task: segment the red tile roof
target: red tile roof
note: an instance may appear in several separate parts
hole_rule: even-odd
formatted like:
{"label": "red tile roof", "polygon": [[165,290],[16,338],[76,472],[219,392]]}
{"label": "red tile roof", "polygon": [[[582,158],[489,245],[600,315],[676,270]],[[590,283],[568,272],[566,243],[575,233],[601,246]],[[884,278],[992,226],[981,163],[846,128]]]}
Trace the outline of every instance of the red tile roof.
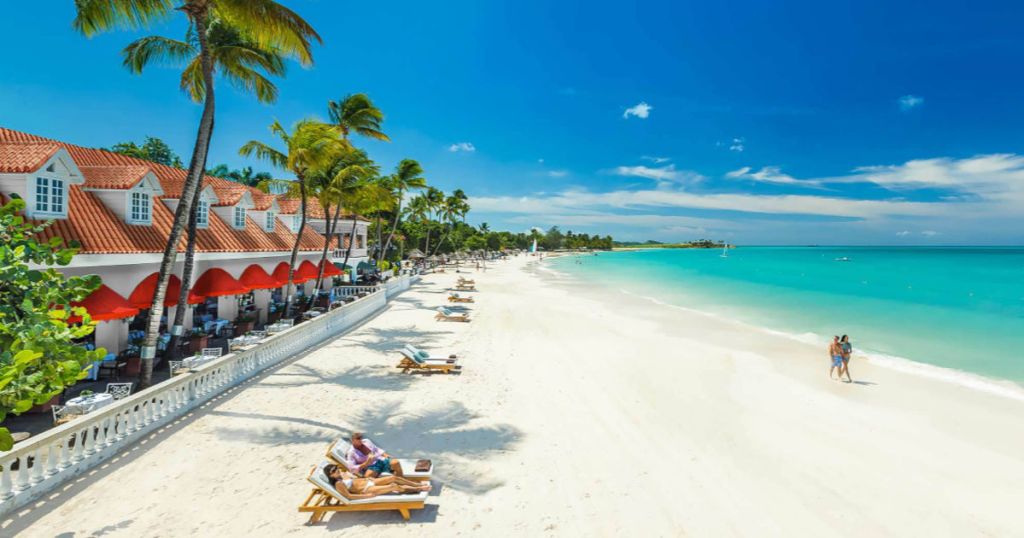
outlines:
{"label": "red tile roof", "polygon": [[36,171],[51,157],[59,150],[58,144],[51,142],[16,142],[0,144],[0,173],[26,173]]}
{"label": "red tile roof", "polygon": [[139,182],[152,169],[147,166],[133,165],[131,166],[79,166],[85,179],[84,187],[102,189],[129,189]]}
{"label": "red tile roof", "polygon": [[[115,188],[139,180],[147,169],[156,175],[164,192],[163,198],[179,198],[186,175],[185,170],[101,150],[72,145],[0,127],[0,171],[17,170],[9,173],[24,173],[37,170],[60,146],[68,151],[85,176],[84,186],[72,185],[69,189],[68,218],[55,220],[42,234],[45,238],[56,236],[80,242],[82,254],[162,253],[174,218],[173,213],[163,202],[154,202],[151,226],[130,225],[102,203],[99,198],[80,187]],[[265,232],[261,224],[247,218],[245,229],[234,229],[210,211],[208,228],[198,230],[196,247],[199,252],[286,252],[291,250],[296,235],[278,221],[272,233]],[[252,194],[257,209],[269,207],[272,197],[255,189],[223,179],[205,176],[203,180],[204,186],[211,186],[217,194],[219,203],[239,199],[247,191]],[[304,233],[300,245],[302,251],[322,250],[324,237],[308,228]],[[185,248],[183,237],[178,250]]]}

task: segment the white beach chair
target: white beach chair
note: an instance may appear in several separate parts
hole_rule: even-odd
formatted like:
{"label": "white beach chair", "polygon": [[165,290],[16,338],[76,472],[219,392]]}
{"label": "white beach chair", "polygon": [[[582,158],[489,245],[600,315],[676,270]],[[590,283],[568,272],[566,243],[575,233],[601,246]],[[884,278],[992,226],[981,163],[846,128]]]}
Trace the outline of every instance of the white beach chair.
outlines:
{"label": "white beach chair", "polygon": [[[333,463],[340,465],[354,473],[356,471],[350,467],[347,462],[347,453],[351,449],[351,445],[346,439],[338,439],[330,445],[326,455]],[[416,481],[424,481],[429,480],[432,476],[433,467],[426,471],[416,472],[415,468],[417,460],[411,459],[397,459],[402,468],[404,478]],[[385,475],[392,474],[388,471]]]}
{"label": "white beach chair", "polygon": [[456,314],[444,306],[442,306],[437,308],[437,313],[435,316],[435,320],[442,321],[470,322],[468,314],[464,313],[460,314]]}
{"label": "white beach chair", "polygon": [[429,372],[439,372],[447,374],[455,370],[461,370],[461,366],[456,364],[456,359],[424,359],[406,349],[398,350],[403,357],[396,367],[402,369],[404,373],[410,373],[415,370],[422,373]]}
{"label": "white beach chair", "polygon": [[311,513],[309,523],[314,524],[320,521],[330,512],[374,511],[384,511],[397,510],[405,521],[410,518],[410,510],[423,509],[429,492],[421,492],[413,494],[388,494],[365,499],[350,499],[347,495],[334,488],[324,473],[324,469],[330,462],[325,460],[313,468],[307,478],[315,487],[297,511]]}

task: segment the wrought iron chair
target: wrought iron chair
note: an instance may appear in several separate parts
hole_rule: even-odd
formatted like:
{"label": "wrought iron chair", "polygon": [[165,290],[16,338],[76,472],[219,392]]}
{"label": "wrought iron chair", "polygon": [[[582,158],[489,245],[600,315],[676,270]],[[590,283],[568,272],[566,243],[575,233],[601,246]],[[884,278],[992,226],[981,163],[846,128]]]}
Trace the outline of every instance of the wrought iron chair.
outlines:
{"label": "wrought iron chair", "polygon": [[132,389],[132,383],[108,383],[105,392],[112,395],[115,400],[119,400],[129,396]]}

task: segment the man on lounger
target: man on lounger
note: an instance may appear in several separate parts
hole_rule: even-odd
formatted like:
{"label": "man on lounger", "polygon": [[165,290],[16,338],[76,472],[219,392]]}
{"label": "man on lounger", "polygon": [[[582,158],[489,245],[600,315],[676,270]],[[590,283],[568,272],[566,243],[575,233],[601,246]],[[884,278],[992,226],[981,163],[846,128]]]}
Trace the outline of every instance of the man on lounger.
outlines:
{"label": "man on lounger", "polygon": [[377,477],[386,472],[390,472],[396,476],[403,477],[403,471],[399,462],[393,459],[384,451],[372,443],[369,439],[365,439],[361,432],[354,432],[351,437],[351,448],[346,455],[346,461],[349,467],[359,476],[367,478]]}

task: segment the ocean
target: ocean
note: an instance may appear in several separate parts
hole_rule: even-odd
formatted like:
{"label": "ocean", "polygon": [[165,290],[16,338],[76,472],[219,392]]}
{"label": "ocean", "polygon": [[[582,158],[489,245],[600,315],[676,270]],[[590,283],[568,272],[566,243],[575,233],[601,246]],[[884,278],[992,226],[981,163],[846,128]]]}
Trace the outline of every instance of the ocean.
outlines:
{"label": "ocean", "polygon": [[739,247],[728,251],[704,249],[671,249],[605,253],[547,259],[544,266],[588,281],[670,306],[684,307],[737,320],[824,346],[833,335],[848,334],[857,352],[889,366],[989,388],[985,378],[1024,384],[1024,248],[784,247]]}

